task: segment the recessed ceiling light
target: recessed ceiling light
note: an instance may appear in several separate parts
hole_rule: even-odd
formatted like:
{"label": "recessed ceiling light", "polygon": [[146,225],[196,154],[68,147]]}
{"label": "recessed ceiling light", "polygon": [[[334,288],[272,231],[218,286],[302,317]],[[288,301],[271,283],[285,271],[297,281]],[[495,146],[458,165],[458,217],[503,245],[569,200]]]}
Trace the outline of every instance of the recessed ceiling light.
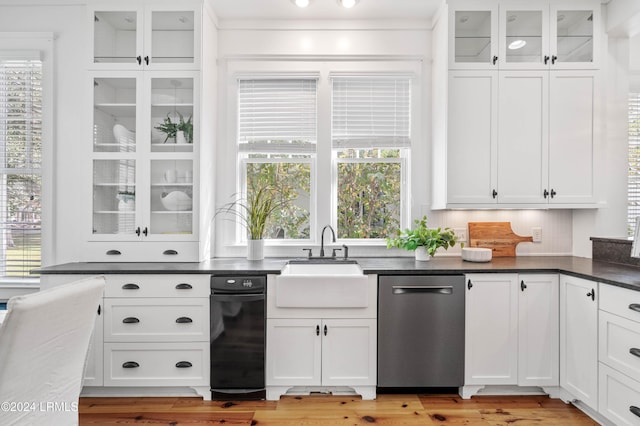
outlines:
{"label": "recessed ceiling light", "polygon": [[560,22],[564,20],[565,19],[565,15],[563,14],[559,14],[557,17],[557,22]]}
{"label": "recessed ceiling light", "polygon": [[360,0],[338,0],[338,3],[344,7],[347,8],[351,8],[355,6],[359,1]]}
{"label": "recessed ceiling light", "polygon": [[297,6],[301,8],[305,8],[306,7],[310,4],[310,0],[292,0],[293,3]]}
{"label": "recessed ceiling light", "polygon": [[513,50],[519,49],[525,46],[526,45],[526,41],[524,40],[515,40],[508,45],[508,49]]}
{"label": "recessed ceiling light", "polygon": [[508,15],[507,22],[511,23],[517,20],[517,16],[515,15],[510,15],[509,17]]}

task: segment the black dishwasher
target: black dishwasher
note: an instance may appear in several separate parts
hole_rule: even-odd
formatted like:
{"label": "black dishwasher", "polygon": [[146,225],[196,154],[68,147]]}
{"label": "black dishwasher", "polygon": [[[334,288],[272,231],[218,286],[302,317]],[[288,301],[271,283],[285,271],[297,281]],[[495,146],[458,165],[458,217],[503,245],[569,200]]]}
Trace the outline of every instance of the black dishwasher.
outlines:
{"label": "black dishwasher", "polygon": [[378,388],[447,388],[464,386],[464,362],[465,296],[464,277],[460,275],[407,275],[403,276],[379,276],[378,350]]}
{"label": "black dishwasher", "polygon": [[213,276],[211,280],[210,341],[211,370],[210,374],[212,399],[265,399],[265,300],[266,276]]}

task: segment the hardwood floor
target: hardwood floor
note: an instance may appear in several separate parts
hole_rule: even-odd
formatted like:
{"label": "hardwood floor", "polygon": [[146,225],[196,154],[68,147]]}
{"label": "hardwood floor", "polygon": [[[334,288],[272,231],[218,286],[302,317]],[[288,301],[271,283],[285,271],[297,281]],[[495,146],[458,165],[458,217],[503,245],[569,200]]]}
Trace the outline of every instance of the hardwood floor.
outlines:
{"label": "hardwood floor", "polygon": [[500,397],[488,396],[475,396],[469,400],[463,400],[456,395],[379,395],[376,401],[363,401],[358,397],[350,397],[317,395],[298,397],[286,396],[277,401],[240,401],[236,402],[206,401],[196,398],[81,398],[79,408],[80,425],[127,425],[136,424],[159,425],[226,425],[288,426],[345,425],[386,425],[401,426],[424,425],[597,425],[594,421],[576,408],[561,401],[543,396]]}

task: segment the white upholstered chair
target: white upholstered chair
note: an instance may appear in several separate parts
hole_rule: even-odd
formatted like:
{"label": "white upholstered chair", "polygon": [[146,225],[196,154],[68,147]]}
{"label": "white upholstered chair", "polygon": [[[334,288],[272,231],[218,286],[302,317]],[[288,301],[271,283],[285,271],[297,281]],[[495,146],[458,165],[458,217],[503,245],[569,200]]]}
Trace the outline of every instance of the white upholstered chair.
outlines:
{"label": "white upholstered chair", "polygon": [[11,298],[8,303],[6,316],[0,327],[0,416],[0,425],[28,425],[67,426],[78,424],[77,406],[81,389],[85,363],[99,303],[103,293],[105,284],[104,277],[97,277],[77,281],[39,292]]}

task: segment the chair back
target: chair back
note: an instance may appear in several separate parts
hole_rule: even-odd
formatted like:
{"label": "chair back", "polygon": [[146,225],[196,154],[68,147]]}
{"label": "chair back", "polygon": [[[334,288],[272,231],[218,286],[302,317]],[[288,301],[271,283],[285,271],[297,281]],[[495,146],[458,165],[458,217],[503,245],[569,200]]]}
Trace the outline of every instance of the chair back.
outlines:
{"label": "chair back", "polygon": [[95,277],[77,281],[27,295],[14,297],[9,300],[6,315],[0,327],[0,403],[5,404],[0,411],[0,425],[29,425],[66,426],[78,424],[78,402],[81,389],[85,363],[98,309],[105,286],[105,277]]}

